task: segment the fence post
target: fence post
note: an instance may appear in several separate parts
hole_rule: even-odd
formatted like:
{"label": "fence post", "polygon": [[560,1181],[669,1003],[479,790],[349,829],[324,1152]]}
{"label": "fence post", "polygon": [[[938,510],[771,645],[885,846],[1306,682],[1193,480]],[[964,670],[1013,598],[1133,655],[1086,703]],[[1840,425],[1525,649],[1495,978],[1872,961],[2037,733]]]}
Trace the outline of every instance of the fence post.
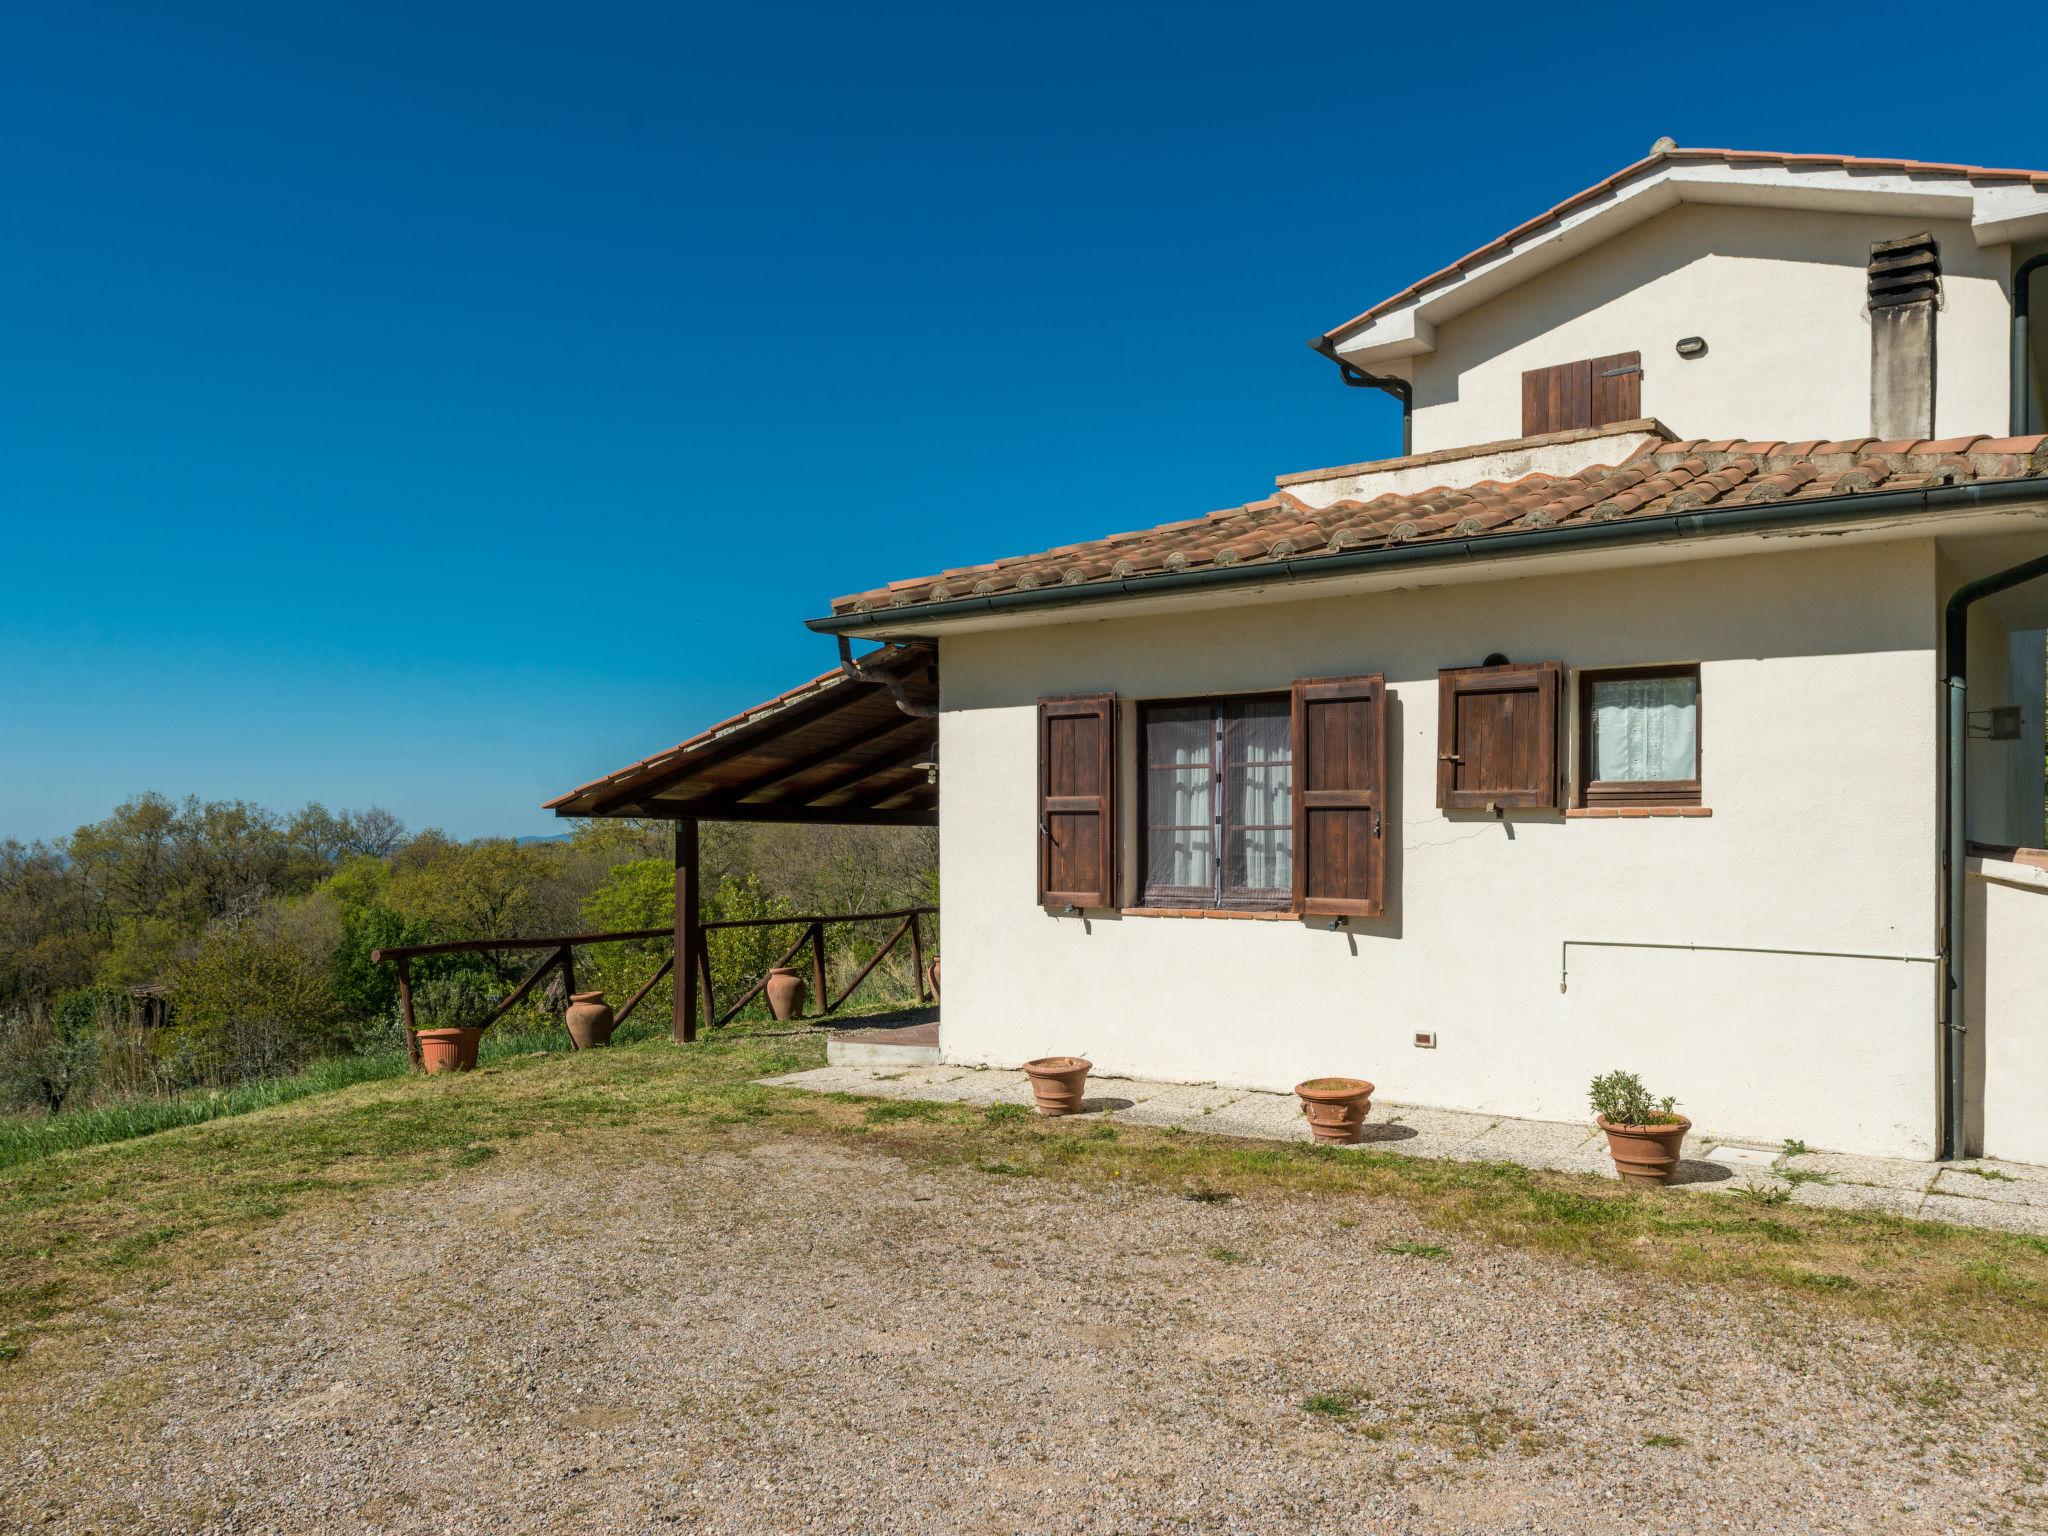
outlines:
{"label": "fence post", "polygon": [[415,1028],[415,1017],[408,958],[401,957],[396,960],[398,986],[402,1023],[406,1036],[408,1055],[413,1068],[418,1069],[421,1065],[420,1051]]}
{"label": "fence post", "polygon": [[927,1001],[922,951],[921,932],[918,914],[913,910],[910,920],[910,935],[916,995],[920,1006]]}
{"label": "fence post", "polygon": [[[699,879],[699,829],[696,820],[678,819],[674,831],[674,889],[672,1039],[677,1043],[690,1043],[696,1039],[696,980],[703,957]],[[707,1026],[716,1016],[710,1010],[708,971],[704,981]]]}

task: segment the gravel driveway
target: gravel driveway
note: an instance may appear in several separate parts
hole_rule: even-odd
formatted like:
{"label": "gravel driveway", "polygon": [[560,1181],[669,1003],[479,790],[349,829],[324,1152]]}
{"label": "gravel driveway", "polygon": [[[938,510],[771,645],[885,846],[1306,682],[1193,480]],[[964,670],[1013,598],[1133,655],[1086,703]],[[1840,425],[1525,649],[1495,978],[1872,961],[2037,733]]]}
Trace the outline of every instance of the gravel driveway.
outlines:
{"label": "gravel driveway", "polygon": [[[626,1132],[537,1138],[422,1191],[272,1228],[248,1259],[163,1290],[35,1351],[0,1378],[0,1525],[61,1532],[698,1532],[1925,1531],[2043,1528],[2044,1408],[2032,1386],[1967,1361],[1926,1362],[1885,1337],[1723,1292],[1641,1293],[1616,1276],[1424,1231],[1395,1203],[1333,1197],[1200,1203],[1158,1191],[1104,1192],[965,1169],[912,1171],[872,1148],[743,1129],[706,1155]],[[1449,1246],[1445,1256],[1384,1251],[1400,1243]]]}

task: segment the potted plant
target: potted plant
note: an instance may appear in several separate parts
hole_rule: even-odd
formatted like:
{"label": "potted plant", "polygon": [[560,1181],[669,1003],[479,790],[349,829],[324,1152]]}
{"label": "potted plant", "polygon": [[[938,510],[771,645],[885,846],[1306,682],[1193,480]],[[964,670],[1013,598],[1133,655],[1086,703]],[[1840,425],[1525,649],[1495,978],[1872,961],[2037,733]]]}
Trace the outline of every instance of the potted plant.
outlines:
{"label": "potted plant", "polygon": [[1684,1136],[1691,1126],[1690,1119],[1674,1112],[1675,1098],[1654,1099],[1637,1074],[1616,1070],[1592,1080],[1589,1097],[1620,1178],[1626,1182],[1661,1185],[1670,1183],[1675,1174]]}
{"label": "potted plant", "polygon": [[1078,1110],[1082,1102],[1086,1079],[1092,1067],[1090,1060],[1074,1056],[1053,1056],[1025,1062],[1022,1068],[1030,1079],[1038,1114],[1049,1117],[1065,1116]]}
{"label": "potted plant", "polygon": [[1298,1083],[1295,1090],[1315,1142],[1331,1144],[1353,1144],[1361,1139],[1375,1085],[1366,1080],[1332,1075]]}
{"label": "potted plant", "polygon": [[615,1025],[615,1014],[600,990],[573,994],[565,1014],[565,1025],[577,1050],[608,1046]]}
{"label": "potted plant", "polygon": [[423,1015],[430,1023],[414,1030],[422,1066],[428,1074],[472,1070],[476,1065],[480,1043],[492,1002],[483,979],[474,972],[458,971],[424,979],[414,988],[415,1015]]}

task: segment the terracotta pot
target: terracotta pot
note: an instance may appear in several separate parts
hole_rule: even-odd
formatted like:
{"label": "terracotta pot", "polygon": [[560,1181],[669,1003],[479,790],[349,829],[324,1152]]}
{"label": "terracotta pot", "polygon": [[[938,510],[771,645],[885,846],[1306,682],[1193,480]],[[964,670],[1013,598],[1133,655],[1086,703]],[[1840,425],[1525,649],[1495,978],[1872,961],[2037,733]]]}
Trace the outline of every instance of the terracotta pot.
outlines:
{"label": "terracotta pot", "polygon": [[1365,1080],[1345,1077],[1323,1077],[1299,1083],[1295,1090],[1315,1142],[1332,1144],[1353,1144],[1361,1139],[1375,1085]]}
{"label": "terracotta pot", "polygon": [[1627,1182],[1658,1185],[1669,1184],[1675,1175],[1683,1138],[1692,1125],[1687,1117],[1676,1114],[1670,1122],[1638,1125],[1614,1124],[1601,1115],[1596,1121],[1607,1137],[1611,1155],[1621,1179]]}
{"label": "terracotta pot", "polygon": [[940,957],[935,955],[929,963],[927,970],[927,977],[931,994],[936,1001],[940,994]]}
{"label": "terracotta pot", "polygon": [[565,1015],[565,1022],[575,1048],[579,1050],[607,1046],[615,1026],[615,1015],[602,990],[573,994]]}
{"label": "terracotta pot", "polygon": [[1029,1075],[1038,1114],[1055,1118],[1076,1112],[1081,1107],[1085,1084],[1093,1063],[1083,1058],[1068,1056],[1054,1056],[1026,1062],[1022,1069]]}
{"label": "terracotta pot", "polygon": [[773,1016],[778,1021],[787,1021],[801,1015],[806,997],[807,987],[802,975],[792,966],[777,966],[771,968],[765,988],[766,997]]}
{"label": "terracotta pot", "polygon": [[429,1074],[472,1070],[476,1064],[478,1051],[483,1032],[480,1027],[419,1029],[415,1032],[423,1068]]}

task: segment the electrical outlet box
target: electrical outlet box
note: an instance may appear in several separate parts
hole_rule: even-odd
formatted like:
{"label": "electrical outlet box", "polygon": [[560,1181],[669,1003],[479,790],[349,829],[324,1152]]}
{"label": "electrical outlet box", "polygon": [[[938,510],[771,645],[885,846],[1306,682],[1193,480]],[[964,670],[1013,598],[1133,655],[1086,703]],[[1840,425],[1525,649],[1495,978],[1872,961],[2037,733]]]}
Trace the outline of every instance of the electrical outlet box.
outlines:
{"label": "electrical outlet box", "polygon": [[1414,1044],[1417,1048],[1426,1049],[1435,1049],[1437,1045],[1437,1034],[1433,1031],[1424,1032],[1419,1031],[1414,1033]]}

